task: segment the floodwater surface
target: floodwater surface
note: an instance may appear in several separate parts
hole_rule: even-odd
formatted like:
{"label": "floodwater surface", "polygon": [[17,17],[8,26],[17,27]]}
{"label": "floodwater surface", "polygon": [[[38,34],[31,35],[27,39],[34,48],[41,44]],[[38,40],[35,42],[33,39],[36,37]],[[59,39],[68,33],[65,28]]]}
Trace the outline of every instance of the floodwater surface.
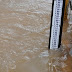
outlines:
{"label": "floodwater surface", "polygon": [[49,35],[50,29],[51,10],[52,2],[51,0],[50,0],[0,0],[0,72],[72,72],[72,25],[69,25],[67,20],[64,22],[62,38],[62,44],[61,48],[54,50],[48,50]]}

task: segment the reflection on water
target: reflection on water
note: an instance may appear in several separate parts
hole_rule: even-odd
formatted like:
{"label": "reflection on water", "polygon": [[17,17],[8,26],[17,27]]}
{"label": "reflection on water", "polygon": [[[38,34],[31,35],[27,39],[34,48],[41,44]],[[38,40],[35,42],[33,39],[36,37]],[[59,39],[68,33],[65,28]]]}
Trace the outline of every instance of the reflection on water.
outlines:
{"label": "reflection on water", "polygon": [[33,72],[71,72],[72,64],[72,27],[70,24],[69,26],[67,22],[64,22],[63,34],[62,39],[62,45],[60,49],[54,50],[48,50],[48,43],[50,27],[50,23],[51,5],[51,0],[18,0],[0,0],[0,72]]}

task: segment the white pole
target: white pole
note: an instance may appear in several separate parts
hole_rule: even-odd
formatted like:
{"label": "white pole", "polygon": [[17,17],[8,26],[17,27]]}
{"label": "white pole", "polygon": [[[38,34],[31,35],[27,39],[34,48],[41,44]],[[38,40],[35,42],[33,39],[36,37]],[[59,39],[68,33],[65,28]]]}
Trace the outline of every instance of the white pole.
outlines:
{"label": "white pole", "polygon": [[65,1],[66,0],[53,0],[52,11],[51,24],[50,31],[51,29],[50,33],[49,46],[50,49],[56,49],[60,47],[61,41],[62,28],[63,22],[64,8],[65,3],[64,5]]}

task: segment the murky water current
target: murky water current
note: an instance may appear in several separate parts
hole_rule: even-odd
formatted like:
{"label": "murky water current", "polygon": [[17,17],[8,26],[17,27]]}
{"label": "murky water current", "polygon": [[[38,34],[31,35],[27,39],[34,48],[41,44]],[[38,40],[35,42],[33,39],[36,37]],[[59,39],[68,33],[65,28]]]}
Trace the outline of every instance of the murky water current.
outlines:
{"label": "murky water current", "polygon": [[72,25],[70,25],[69,26],[68,21],[64,22],[63,34],[62,39],[62,45],[60,49],[54,50],[48,50],[48,46],[50,27],[50,21],[51,9],[51,5],[52,1],[50,0],[0,0],[0,72],[72,72]]}

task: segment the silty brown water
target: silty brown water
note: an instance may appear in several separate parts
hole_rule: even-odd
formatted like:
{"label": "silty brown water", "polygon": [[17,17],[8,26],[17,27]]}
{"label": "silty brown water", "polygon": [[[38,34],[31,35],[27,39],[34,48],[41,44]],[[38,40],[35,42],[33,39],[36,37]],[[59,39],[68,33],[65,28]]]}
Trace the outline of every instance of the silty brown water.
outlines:
{"label": "silty brown water", "polygon": [[63,34],[62,39],[62,45],[60,49],[54,50],[48,50],[48,43],[49,39],[50,25],[51,9],[52,1],[50,0],[17,0],[0,0],[0,72],[71,72],[72,70],[72,25],[68,25],[67,21],[64,22]]}

